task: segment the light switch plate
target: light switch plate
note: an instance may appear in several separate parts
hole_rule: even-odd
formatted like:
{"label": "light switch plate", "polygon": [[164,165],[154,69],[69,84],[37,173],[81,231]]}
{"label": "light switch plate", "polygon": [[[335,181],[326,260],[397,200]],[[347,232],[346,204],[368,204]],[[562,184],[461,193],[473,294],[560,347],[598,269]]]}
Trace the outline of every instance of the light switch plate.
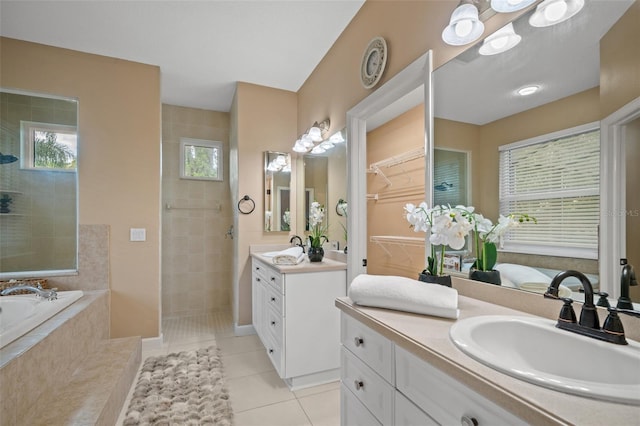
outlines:
{"label": "light switch plate", "polygon": [[130,241],[146,241],[146,228],[130,228]]}

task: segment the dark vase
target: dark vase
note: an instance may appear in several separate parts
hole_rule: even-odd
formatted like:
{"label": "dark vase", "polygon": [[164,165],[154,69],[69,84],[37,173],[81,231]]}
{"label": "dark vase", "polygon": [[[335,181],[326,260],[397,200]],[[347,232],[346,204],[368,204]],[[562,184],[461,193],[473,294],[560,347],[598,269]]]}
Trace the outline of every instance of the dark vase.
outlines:
{"label": "dark vase", "polygon": [[424,271],[419,275],[418,280],[426,283],[430,283],[437,284],[449,287],[452,287],[451,276],[447,275],[443,276],[438,276],[432,275]]}
{"label": "dark vase", "polygon": [[471,268],[469,272],[469,279],[488,283],[497,285],[501,285],[500,271],[497,270],[481,271],[474,268]]}
{"label": "dark vase", "polygon": [[308,249],[308,253],[309,261],[312,262],[321,262],[323,259],[324,255],[324,251],[322,247],[309,247]]}

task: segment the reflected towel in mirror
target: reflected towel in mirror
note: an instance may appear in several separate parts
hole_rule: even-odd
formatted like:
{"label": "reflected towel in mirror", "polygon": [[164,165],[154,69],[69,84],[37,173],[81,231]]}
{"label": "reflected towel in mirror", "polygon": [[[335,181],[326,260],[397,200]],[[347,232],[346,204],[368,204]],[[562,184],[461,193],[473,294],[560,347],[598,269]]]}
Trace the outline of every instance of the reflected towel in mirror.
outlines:
{"label": "reflected towel in mirror", "polygon": [[348,295],[353,302],[358,305],[384,308],[447,318],[457,319],[459,315],[457,290],[444,286],[424,283],[416,280],[404,277],[361,274],[354,278],[349,289]]}
{"label": "reflected towel in mirror", "polygon": [[297,246],[295,247],[291,247],[275,254],[272,258],[273,263],[279,265],[295,265],[301,263],[304,259],[304,253],[302,247]]}

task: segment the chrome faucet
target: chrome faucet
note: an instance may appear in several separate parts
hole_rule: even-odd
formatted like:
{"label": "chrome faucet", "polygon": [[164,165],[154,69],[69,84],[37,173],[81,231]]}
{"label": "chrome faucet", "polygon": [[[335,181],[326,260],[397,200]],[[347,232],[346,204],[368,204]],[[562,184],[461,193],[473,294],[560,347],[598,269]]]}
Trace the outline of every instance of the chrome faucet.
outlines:
{"label": "chrome faucet", "polygon": [[622,309],[633,310],[633,306],[629,296],[630,286],[637,286],[638,284],[635,272],[632,265],[628,264],[626,259],[621,259],[622,268],[621,279],[621,294],[619,298],[616,306],[618,309]]}
{"label": "chrome faucet", "polygon": [[18,291],[29,291],[35,293],[37,297],[45,299],[49,301],[56,300],[57,298],[57,293],[55,289],[43,289],[39,286],[23,285],[17,285],[19,286],[10,287],[5,289],[0,292],[0,295],[5,296],[14,293]]}
{"label": "chrome faucet", "polygon": [[[627,344],[622,323],[618,315],[618,309],[611,307],[607,308],[609,313],[601,329],[600,326],[597,309],[593,302],[593,288],[588,278],[583,274],[577,271],[571,270],[558,273],[552,280],[547,290],[544,295],[545,298],[561,299],[564,303],[557,322],[556,327],[590,337],[617,344],[625,345]],[[576,324],[576,315],[571,305],[573,300],[569,298],[558,298],[558,292],[559,286],[563,280],[569,277],[573,277],[578,278],[584,288],[585,300],[581,312],[579,321]],[[604,293],[600,293],[601,297]]]}
{"label": "chrome faucet", "polygon": [[290,243],[293,244],[295,240],[299,241],[294,245],[301,247],[303,251],[304,254],[305,252],[303,241],[300,236],[296,235],[295,234],[292,238],[291,236]]}

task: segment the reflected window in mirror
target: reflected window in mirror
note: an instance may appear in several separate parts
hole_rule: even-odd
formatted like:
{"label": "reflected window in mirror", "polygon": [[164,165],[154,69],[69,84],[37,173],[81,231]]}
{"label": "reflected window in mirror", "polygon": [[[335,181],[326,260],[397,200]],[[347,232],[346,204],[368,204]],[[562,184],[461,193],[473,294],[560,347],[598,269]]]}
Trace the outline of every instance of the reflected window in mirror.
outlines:
{"label": "reflected window in mirror", "polygon": [[600,130],[596,122],[500,147],[500,212],[504,215],[515,212],[526,213],[538,219],[535,227],[517,227],[505,236],[505,249],[533,254],[559,254],[592,259],[597,258],[598,246],[600,164]]}
{"label": "reflected window in mirror", "polygon": [[288,153],[268,151],[264,153],[264,232],[286,232],[291,230],[291,216],[292,204],[290,187],[291,185],[291,159]]}
{"label": "reflected window in mirror", "polygon": [[0,278],[37,277],[75,273],[77,269],[78,226],[77,167],[78,102],[74,99],[2,89],[0,93],[0,177]]}
{"label": "reflected window in mirror", "polygon": [[434,205],[469,205],[469,180],[470,176],[469,169],[469,152],[435,148],[434,151]]}

